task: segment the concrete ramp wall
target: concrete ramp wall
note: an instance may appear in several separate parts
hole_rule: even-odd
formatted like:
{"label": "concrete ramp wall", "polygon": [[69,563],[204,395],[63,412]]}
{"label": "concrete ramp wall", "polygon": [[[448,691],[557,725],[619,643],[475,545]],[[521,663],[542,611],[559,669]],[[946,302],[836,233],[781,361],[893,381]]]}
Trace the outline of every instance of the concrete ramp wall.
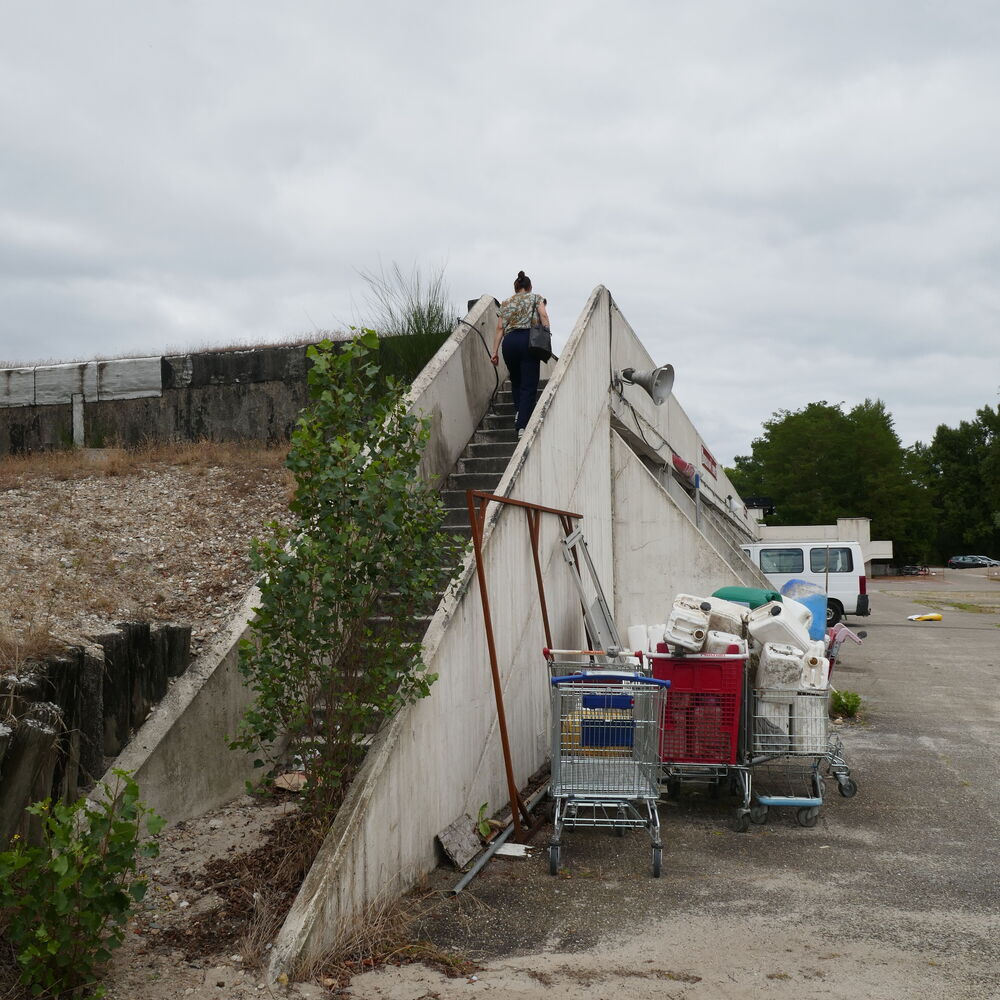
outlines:
{"label": "concrete ramp wall", "polygon": [[[458,582],[441,604],[424,639],[425,660],[439,676],[428,698],[400,712],[379,735],[275,944],[270,975],[291,974],[328,949],[340,925],[381,893],[403,890],[437,863],[434,835],[463,814],[472,818],[483,801],[494,811],[508,801],[478,582],[471,552]],[[580,513],[592,556],[609,594],[613,579],[611,526],[610,425],[601,372],[608,371],[609,294],[602,288],[594,292],[559,361],[497,493]],[[485,529],[484,556],[516,778],[520,786],[547,759],[548,685],[541,649],[545,641],[537,599],[525,513],[514,506],[492,505]],[[579,601],[558,542],[558,521],[543,517],[541,539],[548,609],[554,642],[578,648],[583,641]]]}

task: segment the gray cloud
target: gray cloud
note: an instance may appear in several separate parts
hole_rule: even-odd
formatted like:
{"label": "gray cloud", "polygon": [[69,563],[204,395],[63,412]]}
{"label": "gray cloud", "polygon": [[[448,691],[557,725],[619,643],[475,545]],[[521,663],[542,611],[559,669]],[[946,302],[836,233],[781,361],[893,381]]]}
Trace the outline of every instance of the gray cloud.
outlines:
{"label": "gray cloud", "polygon": [[392,261],[431,268],[444,262],[456,306],[484,292],[502,296],[521,267],[549,298],[557,345],[568,335],[593,286],[606,283],[652,353],[677,367],[677,394],[722,461],[747,450],[770,413],[821,399],[853,405],[869,396],[885,399],[906,445],[997,400],[996,340],[1000,141],[998,110],[1000,12],[992,4],[743,2],[511,4],[489,9],[451,1],[422,8],[400,2],[355,5],[306,2],[287,8],[255,2],[129,4],[122,1],[53,7],[7,4],[0,64],[0,359],[65,358],[283,337],[360,320],[365,288],[358,272]]}

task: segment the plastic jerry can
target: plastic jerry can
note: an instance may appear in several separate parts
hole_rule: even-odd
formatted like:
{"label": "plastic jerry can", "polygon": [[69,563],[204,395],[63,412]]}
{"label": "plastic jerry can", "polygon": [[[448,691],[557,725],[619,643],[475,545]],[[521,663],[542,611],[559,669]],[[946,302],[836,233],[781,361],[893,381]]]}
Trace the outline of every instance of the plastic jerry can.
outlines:
{"label": "plastic jerry can", "polygon": [[664,641],[671,645],[694,652],[701,651],[708,632],[708,615],[703,611],[675,605],[669,617],[664,634]]}
{"label": "plastic jerry can", "polygon": [[802,686],[803,666],[803,652],[788,644],[766,642],[761,650],[756,678],[758,688],[797,690]]}
{"label": "plastic jerry can", "polygon": [[631,651],[639,650],[646,652],[650,650],[648,634],[646,625],[632,625],[627,628],[628,648]]}
{"label": "plastic jerry can", "polygon": [[793,697],[781,698],[771,695],[757,697],[755,704],[753,746],[754,752],[776,754],[785,753],[791,749],[791,734],[792,730],[791,715]]}
{"label": "plastic jerry can", "polygon": [[649,651],[655,651],[658,644],[664,643],[664,635],[666,628],[666,623],[660,623],[647,626],[647,642]]}
{"label": "plastic jerry can", "polygon": [[793,702],[791,714],[791,734],[792,750],[797,753],[821,755],[826,753],[828,744],[828,715],[827,698],[818,694],[798,694]]}
{"label": "plastic jerry can", "polygon": [[802,658],[802,687],[818,690],[825,690],[829,684],[830,662],[826,657],[818,656],[813,652],[807,651]]}
{"label": "plastic jerry can", "polygon": [[[790,614],[785,611],[786,604],[795,603],[790,601],[771,602],[751,611],[748,622],[748,630],[751,637],[761,645],[771,642],[792,645],[801,652],[807,651],[811,644],[807,629],[802,622],[801,616],[793,609]],[[808,610],[799,605],[805,611],[808,615]]]}
{"label": "plastic jerry can", "polygon": [[739,635],[710,629],[706,636],[703,652],[707,654],[725,654],[734,652],[743,657],[747,657],[747,642]]}
{"label": "plastic jerry can", "polygon": [[709,631],[725,632],[741,636],[745,635],[745,626],[749,613],[748,607],[718,598],[706,597],[698,597],[691,595],[681,594],[675,598],[674,607],[702,611],[709,616]]}

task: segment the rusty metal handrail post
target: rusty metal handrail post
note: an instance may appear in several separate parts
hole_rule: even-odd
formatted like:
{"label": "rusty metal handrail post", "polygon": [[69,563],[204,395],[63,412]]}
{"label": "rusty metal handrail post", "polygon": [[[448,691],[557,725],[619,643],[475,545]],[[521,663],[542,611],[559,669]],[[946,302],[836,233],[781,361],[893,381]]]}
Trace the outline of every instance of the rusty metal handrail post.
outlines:
{"label": "rusty metal handrail post", "polygon": [[[519,841],[523,839],[522,817],[530,824],[531,816],[520,795],[514,775],[496,646],[482,551],[482,543],[486,517],[486,508],[489,501],[526,508],[529,522],[529,535],[532,545],[540,603],[543,610],[547,645],[551,646],[540,564],[537,551],[538,535],[537,524],[533,529],[531,521],[533,513],[539,520],[542,513],[551,513],[560,517],[564,525],[568,525],[570,518],[582,518],[579,514],[474,490],[467,490],[467,503],[476,563],[497,712],[515,837]],[[476,500],[483,501],[477,510]]]}

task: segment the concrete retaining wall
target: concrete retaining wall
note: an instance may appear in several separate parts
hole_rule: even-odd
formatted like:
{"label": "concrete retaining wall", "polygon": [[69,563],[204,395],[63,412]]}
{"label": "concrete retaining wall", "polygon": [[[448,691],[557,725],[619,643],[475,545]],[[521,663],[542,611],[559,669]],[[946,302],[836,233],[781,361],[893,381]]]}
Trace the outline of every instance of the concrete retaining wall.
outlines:
{"label": "concrete retaining wall", "polygon": [[[308,400],[306,345],[71,364],[0,371],[0,455],[66,447],[75,443],[99,448],[111,444],[133,445],[148,441],[235,440],[246,439],[272,442],[287,438],[301,409]],[[74,431],[73,402],[80,408],[80,421]]]}
{"label": "concrete retaining wall", "polygon": [[69,648],[64,654],[33,665],[30,671],[0,676],[0,718],[9,738],[0,750],[0,847],[15,832],[27,833],[32,822],[22,813],[28,803],[50,797],[66,801],[75,801],[81,788],[90,787],[103,771],[105,756],[116,756],[167,691],[171,680],[183,674],[190,662],[190,627],[129,621],[113,632],[94,638],[90,646]]}

